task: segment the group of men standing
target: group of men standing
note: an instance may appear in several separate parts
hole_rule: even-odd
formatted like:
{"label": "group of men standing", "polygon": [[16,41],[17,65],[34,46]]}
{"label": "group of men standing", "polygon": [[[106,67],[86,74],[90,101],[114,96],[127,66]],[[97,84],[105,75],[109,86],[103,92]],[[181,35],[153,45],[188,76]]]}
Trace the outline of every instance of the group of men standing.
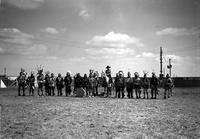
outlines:
{"label": "group of men standing", "polygon": [[[18,78],[18,95],[21,96],[20,92],[21,88],[24,96],[25,94],[25,90],[26,86],[29,86],[29,95],[34,95],[35,83],[36,79],[37,78],[38,90],[38,95],[40,96],[44,95],[51,96],[55,96],[55,87],[57,90],[57,95],[62,97],[63,93],[63,88],[65,88],[65,96],[69,96],[73,93],[76,94],[77,90],[82,89],[85,96],[91,97],[100,96],[109,97],[113,96],[117,98],[125,98],[125,90],[127,93],[127,98],[134,98],[134,91],[136,99],[142,98],[142,89],[143,91],[143,98],[146,99],[150,98],[152,99],[156,99],[158,94],[158,87],[161,81],[156,76],[153,71],[151,78],[147,78],[147,73],[145,73],[142,79],[137,72],[134,73],[134,77],[131,77],[130,71],[125,78],[123,71],[119,71],[114,78],[111,75],[110,66],[107,66],[105,72],[102,72],[100,78],[98,72],[93,70],[89,70],[89,77],[85,73],[83,77],[78,72],[74,77],[74,82],[72,83],[73,80],[69,71],[63,79],[60,72],[56,78],[53,73],[46,72],[45,76],[43,73],[43,69],[38,70],[37,76],[36,78],[32,71],[30,76],[26,78],[27,74],[26,74],[25,70],[22,69]],[[173,83],[171,79],[167,73],[166,77],[162,81],[164,89],[164,98],[170,97],[172,95],[172,91]],[[103,87],[103,92],[99,92],[99,87]],[[71,89],[74,85],[73,90]],[[150,89],[150,94],[149,92]]]}
{"label": "group of men standing", "polygon": [[39,69],[37,75],[37,77],[35,77],[34,72],[31,72],[31,75],[27,77],[27,74],[24,69],[21,69],[20,75],[19,75],[17,79],[18,85],[18,95],[21,96],[20,90],[21,92],[21,89],[24,97],[25,95],[25,90],[27,87],[28,85],[29,89],[29,95],[33,96],[34,95],[35,87],[35,83],[37,78],[38,91],[38,95],[41,96],[45,95],[50,96],[55,96],[55,87],[57,90],[57,95],[62,97],[63,93],[62,91],[65,86],[65,95],[68,96],[71,92],[72,77],[70,76],[70,72],[67,72],[66,76],[63,78],[60,73],[59,73],[57,77],[55,77],[53,73],[46,72],[45,76],[43,73],[43,69]]}

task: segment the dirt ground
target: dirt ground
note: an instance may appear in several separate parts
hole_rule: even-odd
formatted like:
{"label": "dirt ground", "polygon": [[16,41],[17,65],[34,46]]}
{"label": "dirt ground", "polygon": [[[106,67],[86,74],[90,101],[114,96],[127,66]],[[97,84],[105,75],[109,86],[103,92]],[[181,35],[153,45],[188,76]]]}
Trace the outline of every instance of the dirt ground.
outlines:
{"label": "dirt ground", "polygon": [[111,139],[142,138],[146,139],[149,138],[180,138],[184,139],[191,138],[200,138],[200,88],[175,88],[173,97],[165,100],[163,98],[163,90],[160,91],[159,99],[155,100],[139,99],[127,99],[105,98],[88,98],[62,97],[45,97],[33,96],[17,97],[17,89],[0,89],[0,123],[1,127],[0,138],[4,139],[15,138],[20,139],[25,138],[29,139],[46,138],[56,139],[63,138],[84,138],[89,139],[98,138],[103,139],[107,138]]}

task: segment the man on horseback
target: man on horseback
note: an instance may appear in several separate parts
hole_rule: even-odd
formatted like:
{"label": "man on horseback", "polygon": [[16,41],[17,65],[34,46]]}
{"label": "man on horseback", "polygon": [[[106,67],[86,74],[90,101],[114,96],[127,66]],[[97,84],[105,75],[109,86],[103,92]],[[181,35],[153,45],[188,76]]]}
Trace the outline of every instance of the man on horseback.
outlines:
{"label": "man on horseback", "polygon": [[110,76],[111,78],[111,72],[110,68],[112,67],[108,66],[107,65],[106,70],[105,72],[107,77],[109,77]]}
{"label": "man on horseback", "polygon": [[23,96],[25,96],[25,88],[27,84],[26,83],[27,79],[26,81],[26,76],[27,74],[24,69],[21,68],[21,73],[20,71],[19,75],[17,79],[18,83],[18,96],[21,96],[20,92],[22,88]]}
{"label": "man on horseback", "polygon": [[31,74],[27,79],[27,83],[29,87],[29,95],[32,96],[34,95],[35,83],[35,79],[34,72],[31,72]]}

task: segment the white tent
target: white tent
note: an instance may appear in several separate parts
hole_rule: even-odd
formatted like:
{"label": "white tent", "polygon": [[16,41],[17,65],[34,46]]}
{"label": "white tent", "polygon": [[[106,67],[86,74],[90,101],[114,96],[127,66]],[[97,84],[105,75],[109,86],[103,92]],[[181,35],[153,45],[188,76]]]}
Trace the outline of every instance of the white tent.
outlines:
{"label": "white tent", "polygon": [[6,86],[2,80],[0,80],[0,88],[8,88]]}

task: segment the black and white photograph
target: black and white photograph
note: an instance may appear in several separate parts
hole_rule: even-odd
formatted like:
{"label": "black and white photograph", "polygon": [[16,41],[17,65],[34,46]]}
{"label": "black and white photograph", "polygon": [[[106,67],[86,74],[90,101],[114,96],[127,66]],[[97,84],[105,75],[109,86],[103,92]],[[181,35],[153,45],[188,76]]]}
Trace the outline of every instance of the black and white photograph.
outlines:
{"label": "black and white photograph", "polygon": [[196,139],[200,138],[200,0],[0,0],[0,139],[7,139]]}

